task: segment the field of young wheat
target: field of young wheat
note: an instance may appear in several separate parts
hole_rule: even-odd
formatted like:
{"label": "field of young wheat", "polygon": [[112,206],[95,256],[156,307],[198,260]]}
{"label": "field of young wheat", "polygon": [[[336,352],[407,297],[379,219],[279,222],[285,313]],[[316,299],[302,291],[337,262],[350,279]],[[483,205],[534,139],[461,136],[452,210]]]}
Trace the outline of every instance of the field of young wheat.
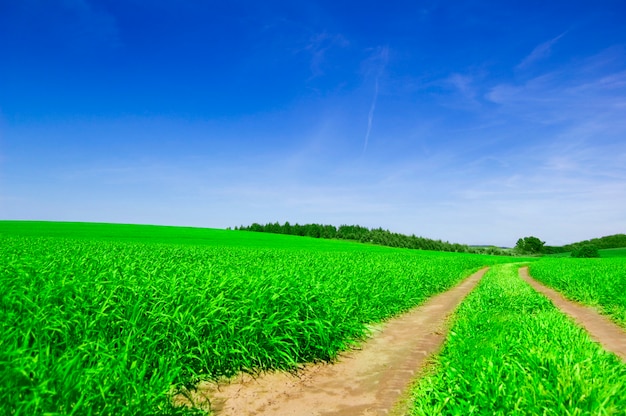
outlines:
{"label": "field of young wheat", "polygon": [[539,281],[559,291],[571,299],[595,307],[607,315],[619,325],[626,328],[626,257],[616,257],[612,258],[592,259],[548,258],[530,265],[531,275]]}
{"label": "field of young wheat", "polygon": [[[203,380],[214,380],[245,372],[256,374],[273,370],[295,370],[301,363],[333,360],[339,352],[362,342],[371,326],[409,309],[435,294],[446,290],[483,265],[493,268],[459,308],[443,351],[424,378],[415,385],[413,414],[619,414],[626,406],[622,392],[626,387],[626,364],[596,344],[547,300],[518,278],[516,258],[416,251],[301,237],[222,230],[105,224],[0,222],[0,414],[15,415],[47,414],[80,415],[190,414],[203,412],[185,407],[173,407],[172,397]],[[530,263],[531,275],[573,299],[595,307],[626,327],[626,258],[581,259],[545,258]]]}
{"label": "field of young wheat", "polygon": [[[614,355],[604,350],[589,338],[588,334],[553,306],[551,302],[518,277],[518,264],[493,266],[477,287],[460,306],[443,350],[428,376],[419,381],[414,390],[413,415],[622,415],[626,406],[626,364]],[[533,269],[544,260],[531,265]]]}
{"label": "field of young wheat", "polygon": [[272,369],[294,369],[299,363],[333,359],[340,350],[350,347],[367,335],[369,325],[411,308],[433,294],[444,291],[481,266],[512,260],[510,258],[403,250],[287,236],[264,235],[235,231],[93,224],[0,223],[0,284],[2,288],[0,314],[0,414],[17,415],[50,414],[93,414],[122,415],[151,414],[187,414],[194,410],[172,407],[171,395],[204,379],[214,379],[242,372],[256,373]]}

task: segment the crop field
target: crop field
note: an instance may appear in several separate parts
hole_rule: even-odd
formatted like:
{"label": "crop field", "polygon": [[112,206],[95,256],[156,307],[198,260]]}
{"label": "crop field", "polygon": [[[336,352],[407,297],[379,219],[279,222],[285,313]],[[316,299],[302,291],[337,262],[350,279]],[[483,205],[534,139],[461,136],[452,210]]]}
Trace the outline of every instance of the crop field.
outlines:
{"label": "crop field", "polygon": [[459,308],[444,348],[427,376],[417,383],[413,392],[413,415],[466,415],[491,414],[504,415],[517,414],[540,415],[619,415],[626,409],[626,364],[591,341],[587,334],[553,306],[549,300],[536,292],[516,275],[519,265],[510,264],[493,267]]}
{"label": "crop field", "polygon": [[236,231],[96,224],[0,222],[0,285],[2,289],[0,321],[0,414],[14,415],[53,414],[135,415],[140,414],[190,414],[194,410],[172,407],[171,397],[201,380],[232,376],[241,371],[253,373],[275,369],[295,369],[300,363],[333,359],[339,351],[356,344],[368,334],[368,325],[389,318],[450,287],[479,267],[512,260],[508,258],[405,250],[288,236],[266,235]]}
{"label": "crop field", "polygon": [[[602,249],[598,250],[598,255],[599,253],[600,258],[626,258],[626,248],[614,248],[610,249]],[[570,252],[563,252],[565,253],[551,254],[545,257],[552,258],[570,258],[572,253]]]}
{"label": "crop field", "polygon": [[539,281],[561,292],[568,298],[596,308],[607,315],[619,325],[626,328],[626,257],[593,259],[549,258],[530,264],[530,274]]}
{"label": "crop field", "polygon": [[603,258],[612,258],[619,257],[621,258],[626,257],[626,248],[617,248],[613,249],[605,249],[599,250],[600,257]]}

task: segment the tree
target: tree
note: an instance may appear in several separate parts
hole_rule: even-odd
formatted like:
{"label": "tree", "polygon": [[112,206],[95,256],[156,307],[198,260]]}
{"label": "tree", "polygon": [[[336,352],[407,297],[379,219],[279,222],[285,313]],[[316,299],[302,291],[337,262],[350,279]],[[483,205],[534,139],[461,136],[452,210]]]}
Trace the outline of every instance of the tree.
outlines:
{"label": "tree", "polygon": [[595,258],[600,257],[598,249],[595,245],[589,244],[584,244],[577,249],[573,250],[570,257],[581,258]]}
{"label": "tree", "polygon": [[544,246],[545,242],[541,241],[538,237],[530,236],[528,237],[520,238],[517,242],[515,247],[518,252],[522,254],[540,254],[544,252]]}

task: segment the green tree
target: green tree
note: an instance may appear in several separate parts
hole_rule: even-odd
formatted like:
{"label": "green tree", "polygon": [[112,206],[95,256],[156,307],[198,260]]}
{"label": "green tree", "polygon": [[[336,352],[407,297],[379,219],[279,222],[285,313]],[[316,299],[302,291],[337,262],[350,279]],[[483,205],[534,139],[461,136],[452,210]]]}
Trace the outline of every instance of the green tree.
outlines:
{"label": "green tree", "polygon": [[598,248],[594,245],[589,244],[585,244],[572,251],[571,257],[580,258],[595,258],[600,257],[598,250]]}
{"label": "green tree", "polygon": [[521,238],[517,241],[515,249],[522,254],[541,254],[544,250],[544,246],[545,242],[541,241],[538,237],[530,236],[528,237]]}

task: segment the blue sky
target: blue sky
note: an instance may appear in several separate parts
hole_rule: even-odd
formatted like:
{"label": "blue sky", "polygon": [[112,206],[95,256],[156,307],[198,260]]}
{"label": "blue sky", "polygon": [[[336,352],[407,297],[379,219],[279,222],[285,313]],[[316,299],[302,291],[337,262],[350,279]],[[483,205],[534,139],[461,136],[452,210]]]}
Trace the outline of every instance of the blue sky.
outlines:
{"label": "blue sky", "polygon": [[514,245],[519,237],[535,235],[553,246],[626,231],[626,4],[622,1],[403,1],[385,2],[363,1],[189,1],[0,0],[0,219],[13,219],[142,223],[223,228],[256,222],[355,224],[466,244]]}

